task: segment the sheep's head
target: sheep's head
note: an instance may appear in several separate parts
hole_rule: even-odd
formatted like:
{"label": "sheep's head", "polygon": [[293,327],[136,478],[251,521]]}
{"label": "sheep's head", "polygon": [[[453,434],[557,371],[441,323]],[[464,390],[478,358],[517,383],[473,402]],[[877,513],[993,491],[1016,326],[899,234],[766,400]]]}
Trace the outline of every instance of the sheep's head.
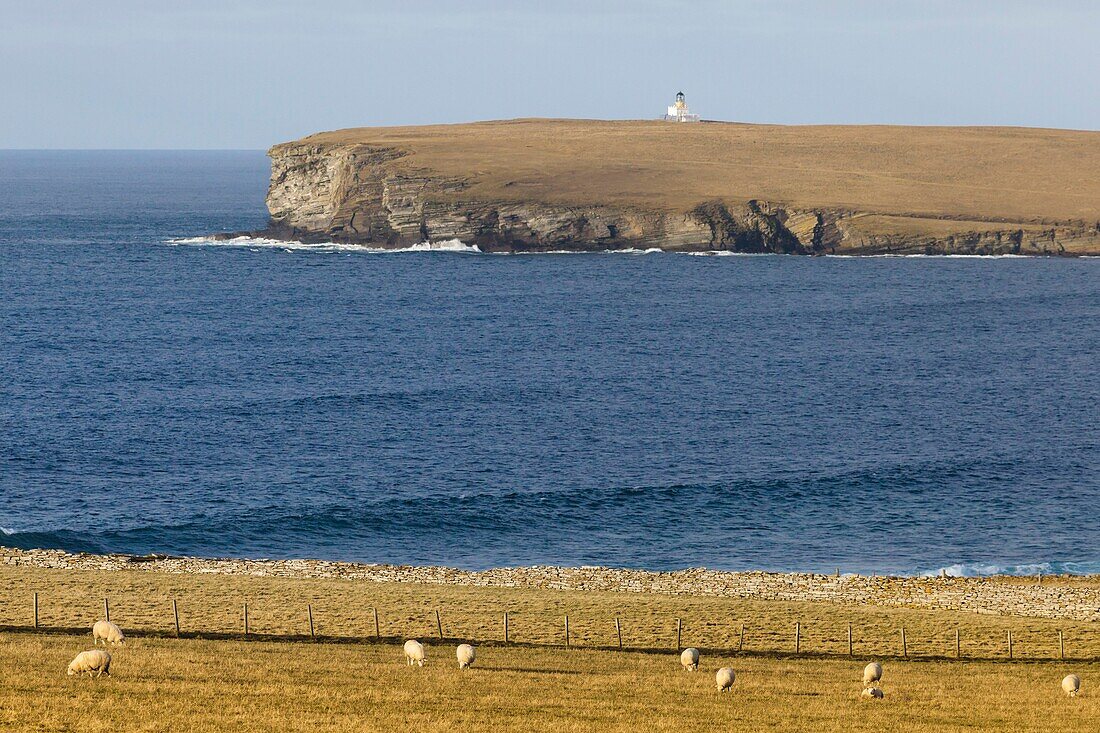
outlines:
{"label": "sheep's head", "polygon": [[75,672],[74,668],[70,665],[67,670],[67,674],[68,676],[72,676],[76,673]]}

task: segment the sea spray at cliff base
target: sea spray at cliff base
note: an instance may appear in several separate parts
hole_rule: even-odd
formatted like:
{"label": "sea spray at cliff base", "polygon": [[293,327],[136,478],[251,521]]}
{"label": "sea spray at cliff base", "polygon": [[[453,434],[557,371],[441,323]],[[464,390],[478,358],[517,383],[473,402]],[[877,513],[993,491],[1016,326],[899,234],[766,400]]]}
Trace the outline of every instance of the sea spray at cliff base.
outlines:
{"label": "sea spray at cliff base", "polygon": [[1024,571],[1085,572],[1097,567],[1100,525],[1092,520],[1100,495],[1100,383],[1094,377],[1100,345],[1100,281],[1096,259],[845,259],[766,256],[502,256],[422,252],[396,256],[285,253],[285,242],[268,246],[165,246],[166,241],[263,228],[267,167],[262,153],[0,153],[0,259],[4,275],[0,317],[0,525],[10,531],[0,544],[117,552],[321,558],[481,567],[530,563],[900,573]]}

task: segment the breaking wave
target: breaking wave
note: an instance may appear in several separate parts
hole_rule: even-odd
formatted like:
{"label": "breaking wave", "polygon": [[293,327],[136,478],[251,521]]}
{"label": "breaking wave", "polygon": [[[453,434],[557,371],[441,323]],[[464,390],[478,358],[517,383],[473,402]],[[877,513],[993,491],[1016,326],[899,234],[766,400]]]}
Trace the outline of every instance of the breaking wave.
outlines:
{"label": "breaking wave", "polygon": [[456,239],[420,243],[402,248],[382,248],[356,244],[329,242],[313,243],[257,237],[241,236],[228,239],[220,239],[212,237],[198,237],[170,239],[165,242],[170,245],[215,246],[260,249],[279,249],[287,251],[297,251],[327,253],[335,252],[386,253],[428,252],[481,253],[477,245],[468,245]]}
{"label": "breaking wave", "polygon": [[[210,505],[201,513],[149,524],[136,514],[129,526],[41,529],[3,533],[0,544],[22,548],[59,548],[74,552],[292,558],[297,557],[403,564],[445,565],[476,569],[513,565],[599,565],[664,570],[703,566],[726,570],[841,571],[912,576],[966,576],[1100,573],[1100,557],[1028,562],[1028,554],[979,561],[920,565],[929,553],[927,537],[938,531],[946,544],[958,546],[986,508],[968,498],[959,506],[972,507],[973,515],[961,516],[958,526],[944,527],[934,515],[920,515],[927,489],[961,474],[989,469],[985,464],[949,462],[893,466],[801,477],[639,486],[573,486],[553,490],[497,491],[326,499],[311,503],[272,504],[227,510]],[[875,537],[879,551],[869,560],[859,543],[843,542],[845,537]],[[998,537],[987,537],[996,546],[1010,546],[1004,539],[1018,530],[1007,525]],[[879,501],[887,487],[894,491],[889,503]],[[792,516],[791,522],[775,523],[775,516]]]}
{"label": "breaking wave", "polygon": [[1091,575],[1100,574],[1100,561],[1073,562],[1069,561],[1054,561],[1016,564],[972,563],[961,563],[950,565],[931,571],[921,571],[913,574],[923,577],[937,577],[943,574],[952,577],[985,577],[1002,575],[1008,576],[1061,575]]}
{"label": "breaking wave", "polygon": [[[208,236],[167,239],[165,243],[170,245],[229,247],[255,249],[276,249],[280,250],[322,253],[367,253],[378,254],[422,252],[484,253],[477,245],[468,245],[458,239],[424,242],[401,248],[384,248],[360,244],[329,242],[307,243],[299,241],[243,236],[226,239]],[[568,249],[524,252],[492,252],[486,254],[505,255],[573,255],[616,254],[632,255],[673,254],[701,257],[762,257],[783,256],[782,253],[761,253],[735,252],[727,250],[669,251],[654,247],[595,250],[572,250]],[[894,254],[856,255],[841,254],[825,256],[836,259],[901,258],[974,260],[981,259],[1034,259],[1034,256],[1010,254],[992,255],[938,254]]]}

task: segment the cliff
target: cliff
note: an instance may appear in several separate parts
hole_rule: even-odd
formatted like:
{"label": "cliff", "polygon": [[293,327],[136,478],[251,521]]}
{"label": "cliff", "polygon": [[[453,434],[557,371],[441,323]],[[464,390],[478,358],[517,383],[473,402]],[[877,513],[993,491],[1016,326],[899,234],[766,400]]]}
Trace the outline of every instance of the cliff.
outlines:
{"label": "cliff", "polygon": [[1100,133],[1008,128],[933,128],[850,126],[797,127],[719,123],[610,122],[559,120],[519,120],[444,126],[354,129],[320,134],[271,148],[272,172],[267,201],[272,223],[264,235],[306,241],[335,241],[399,248],[423,242],[457,239],[489,251],[607,250],[623,248],[798,253],[1100,254]]}

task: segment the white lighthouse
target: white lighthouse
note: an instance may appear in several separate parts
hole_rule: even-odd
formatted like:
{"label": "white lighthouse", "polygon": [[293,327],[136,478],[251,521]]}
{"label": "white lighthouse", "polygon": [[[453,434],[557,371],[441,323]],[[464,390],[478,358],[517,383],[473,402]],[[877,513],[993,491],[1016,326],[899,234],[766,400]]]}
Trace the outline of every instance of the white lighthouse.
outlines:
{"label": "white lighthouse", "polygon": [[667,108],[667,113],[664,118],[666,121],[679,122],[698,122],[701,117],[697,114],[691,114],[687,106],[684,93],[681,91],[676,94],[675,103]]}

